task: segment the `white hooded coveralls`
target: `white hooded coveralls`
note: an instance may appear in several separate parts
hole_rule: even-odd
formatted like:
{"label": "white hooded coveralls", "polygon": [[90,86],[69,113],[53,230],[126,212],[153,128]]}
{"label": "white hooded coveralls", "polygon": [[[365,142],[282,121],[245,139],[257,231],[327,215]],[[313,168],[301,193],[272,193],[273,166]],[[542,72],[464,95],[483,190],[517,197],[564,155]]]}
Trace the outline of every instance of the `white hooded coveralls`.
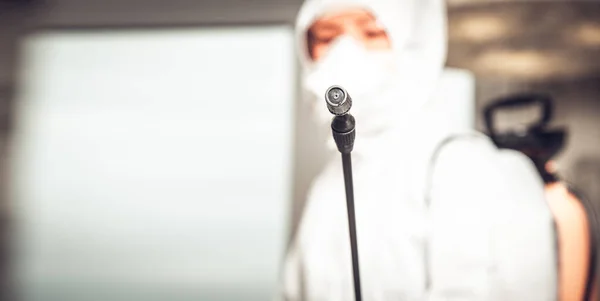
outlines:
{"label": "white hooded coveralls", "polygon": [[[473,300],[548,301],[556,300],[556,245],[553,219],[544,198],[543,185],[533,165],[521,154],[510,151],[499,151],[484,135],[462,134],[456,140],[440,118],[430,118],[427,113],[427,101],[431,96],[444,64],[446,48],[445,8],[442,0],[307,0],[298,15],[297,32],[299,51],[305,76],[311,73],[314,64],[308,57],[306,45],[306,31],[316,18],[328,10],[356,6],[370,10],[386,28],[395,53],[407,65],[407,76],[397,85],[401,88],[388,103],[391,109],[377,111],[377,116],[369,117],[387,121],[382,132],[361,131],[369,120],[356,111],[357,132],[353,161],[357,233],[363,300]],[[341,160],[338,154],[332,158],[326,169],[313,183],[299,227],[285,260],[282,276],[280,300],[343,301],[354,300],[351,259],[346,206]],[[306,99],[314,106],[316,115],[327,111],[322,95]],[[402,112],[406,101],[417,102],[422,110]]]}

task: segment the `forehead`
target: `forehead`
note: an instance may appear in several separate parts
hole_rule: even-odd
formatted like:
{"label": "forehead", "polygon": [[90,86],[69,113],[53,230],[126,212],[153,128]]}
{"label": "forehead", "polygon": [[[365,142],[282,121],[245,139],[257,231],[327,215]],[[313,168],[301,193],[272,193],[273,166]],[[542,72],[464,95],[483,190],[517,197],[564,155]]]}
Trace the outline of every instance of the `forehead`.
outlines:
{"label": "forehead", "polygon": [[359,25],[357,26],[373,24],[377,22],[375,17],[372,13],[365,9],[359,8],[351,8],[341,11],[329,12],[325,13],[315,20],[311,27],[313,29],[329,28],[333,27],[337,28],[342,27],[346,25]]}

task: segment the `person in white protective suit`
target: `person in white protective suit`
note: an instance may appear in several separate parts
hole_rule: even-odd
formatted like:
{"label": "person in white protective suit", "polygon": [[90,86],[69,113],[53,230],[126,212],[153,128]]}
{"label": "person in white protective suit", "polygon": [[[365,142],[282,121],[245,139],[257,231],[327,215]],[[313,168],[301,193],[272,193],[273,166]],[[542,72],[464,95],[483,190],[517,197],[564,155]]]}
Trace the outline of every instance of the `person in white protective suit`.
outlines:
{"label": "person in white protective suit", "polygon": [[[483,134],[447,132],[443,119],[429,117],[427,106],[444,65],[446,48],[445,7],[442,0],[306,0],[297,18],[297,39],[303,71],[303,86],[310,104],[323,127],[329,127],[331,116],[325,106],[324,93],[329,86],[336,84],[345,87],[354,100],[351,112],[356,118],[356,140],[353,155],[356,221],[363,300],[557,300],[555,233],[552,217],[544,198],[543,184],[531,162],[518,152],[498,150]],[[284,263],[280,300],[354,301],[349,234],[341,160],[338,153],[312,184],[301,221]]]}

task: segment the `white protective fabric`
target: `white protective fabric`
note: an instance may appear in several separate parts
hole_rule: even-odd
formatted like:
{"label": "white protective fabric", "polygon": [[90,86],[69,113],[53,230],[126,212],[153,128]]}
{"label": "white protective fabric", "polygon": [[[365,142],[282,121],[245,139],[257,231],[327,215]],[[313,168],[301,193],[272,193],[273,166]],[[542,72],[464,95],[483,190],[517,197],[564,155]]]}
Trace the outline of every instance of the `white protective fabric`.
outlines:
{"label": "white protective fabric", "polygon": [[[356,220],[363,300],[556,300],[556,269],[555,236],[552,217],[544,199],[543,185],[530,161],[518,153],[497,150],[489,140],[482,135],[459,133],[458,138],[449,142],[434,156],[441,144],[454,134],[447,131],[443,120],[430,117],[424,108],[434,89],[445,59],[445,8],[442,0],[308,0],[301,9],[297,24],[298,43],[305,79],[309,79],[319,65],[309,60],[306,51],[306,30],[323,12],[357,6],[371,10],[388,31],[400,67],[407,66],[395,84],[379,96],[387,109],[372,110],[367,114],[369,100],[354,99],[355,106],[351,112],[357,119],[357,134],[353,158]],[[346,205],[340,156],[335,156],[321,175],[313,182],[301,222],[284,264],[281,299],[290,301],[303,300],[350,301],[354,300]],[[318,117],[327,112],[322,95],[310,95],[306,100],[311,102]],[[361,100],[365,102],[363,111],[355,110]],[[379,120],[376,126],[368,124]],[[408,106],[406,100],[415,102]]]}

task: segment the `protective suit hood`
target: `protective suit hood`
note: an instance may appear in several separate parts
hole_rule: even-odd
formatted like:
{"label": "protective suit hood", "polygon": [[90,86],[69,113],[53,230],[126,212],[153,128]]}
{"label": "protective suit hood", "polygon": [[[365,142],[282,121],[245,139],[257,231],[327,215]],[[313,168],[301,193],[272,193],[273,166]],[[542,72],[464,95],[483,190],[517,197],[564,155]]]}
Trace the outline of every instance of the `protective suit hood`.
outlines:
{"label": "protective suit hood", "polygon": [[[423,114],[416,114],[424,109],[427,102],[431,98],[445,63],[446,55],[446,13],[444,1],[439,0],[306,0],[300,11],[296,25],[296,38],[303,74],[303,85],[320,62],[313,62],[308,52],[307,41],[307,32],[311,25],[322,16],[329,12],[353,8],[360,8],[370,11],[386,30],[391,43],[391,50],[399,76],[393,79],[393,88],[372,99],[363,100],[354,96],[354,107],[351,112],[357,119],[357,133],[363,140],[383,131],[390,132],[410,123],[414,126],[415,120],[423,118]],[[331,117],[325,107],[323,96],[328,85],[343,83],[335,83],[323,83],[323,95],[312,95],[305,97],[320,120],[327,120]],[[369,110],[369,116],[365,117],[364,110]],[[352,96],[353,89],[348,89]]]}
{"label": "protective suit hood", "polygon": [[421,59],[423,68],[428,70],[429,76],[434,77],[439,75],[445,62],[447,49],[446,44],[446,14],[444,1],[438,0],[397,0],[393,1],[385,0],[306,0],[301,8],[296,23],[296,38],[302,67],[310,69],[313,63],[307,51],[306,36],[308,28],[321,16],[332,11],[339,11],[350,8],[363,8],[371,12],[386,29],[392,44],[392,49],[400,56],[411,56],[415,59]]}

